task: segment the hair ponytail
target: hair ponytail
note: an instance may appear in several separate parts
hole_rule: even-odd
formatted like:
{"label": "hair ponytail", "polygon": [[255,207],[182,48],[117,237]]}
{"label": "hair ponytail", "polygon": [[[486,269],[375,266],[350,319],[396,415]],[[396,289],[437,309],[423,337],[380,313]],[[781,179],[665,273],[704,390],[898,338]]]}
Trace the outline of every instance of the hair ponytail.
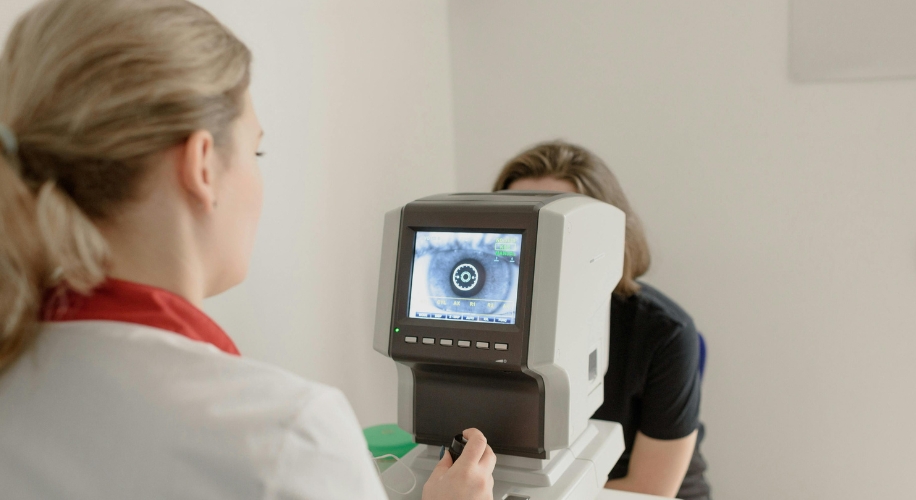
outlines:
{"label": "hair ponytail", "polygon": [[74,203],[50,182],[45,183],[35,196],[14,168],[9,156],[0,155],[0,274],[3,278],[0,284],[0,373],[29,346],[37,333],[43,300],[49,289],[62,285],[77,292],[88,293],[104,279],[107,256],[107,245],[97,229]]}
{"label": "hair ponytail", "polygon": [[52,268],[47,283],[51,285],[64,284],[69,289],[85,294],[92,290],[104,279],[108,254],[108,248],[106,242],[96,227],[73,201],[51,182],[47,182],[40,188],[36,202],[36,220],[47,259]]}
{"label": "hair ponytail", "polygon": [[12,166],[6,156],[0,154],[0,277],[0,365],[0,370],[6,368],[31,342],[37,332],[38,310],[44,289],[43,282],[48,273],[48,262],[37,227],[36,200]]}
{"label": "hair ponytail", "polygon": [[226,138],[231,122],[241,114],[244,93],[248,86],[251,55],[247,47],[207,11],[185,0],[44,0],[21,17],[14,26],[0,56],[0,119],[6,133],[0,142],[0,371],[10,366],[37,336],[42,306],[50,291],[67,289],[87,294],[104,279],[109,256],[106,242],[94,224],[116,216],[123,205],[141,194],[140,184],[154,156],[186,140],[195,130],[210,130],[219,146]]}

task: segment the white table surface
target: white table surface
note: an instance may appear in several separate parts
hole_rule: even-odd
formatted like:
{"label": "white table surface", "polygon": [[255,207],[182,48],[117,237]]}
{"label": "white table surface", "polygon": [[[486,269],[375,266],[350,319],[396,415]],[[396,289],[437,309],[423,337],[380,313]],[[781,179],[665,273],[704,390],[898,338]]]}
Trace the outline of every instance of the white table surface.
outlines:
{"label": "white table surface", "polygon": [[660,497],[642,494],[607,489],[603,489],[596,498],[596,500],[649,500],[654,499],[656,500],[664,498]]}

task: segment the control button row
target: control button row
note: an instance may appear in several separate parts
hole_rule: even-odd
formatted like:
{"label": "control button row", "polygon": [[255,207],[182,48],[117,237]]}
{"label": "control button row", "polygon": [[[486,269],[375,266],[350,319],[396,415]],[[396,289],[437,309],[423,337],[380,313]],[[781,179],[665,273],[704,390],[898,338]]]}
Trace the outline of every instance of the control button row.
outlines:
{"label": "control button row", "polygon": [[[508,344],[504,343],[493,343],[493,349],[500,351],[508,351]],[[467,348],[471,347],[471,341],[465,340],[457,340],[457,346],[463,348]],[[478,349],[490,349],[490,342],[479,341],[475,344]],[[405,336],[404,339],[405,343],[414,344],[418,343],[418,337],[414,336]],[[441,338],[438,343],[443,346],[453,346],[453,340],[451,339]],[[422,344],[427,345],[435,345],[435,338],[425,337],[422,340]]]}

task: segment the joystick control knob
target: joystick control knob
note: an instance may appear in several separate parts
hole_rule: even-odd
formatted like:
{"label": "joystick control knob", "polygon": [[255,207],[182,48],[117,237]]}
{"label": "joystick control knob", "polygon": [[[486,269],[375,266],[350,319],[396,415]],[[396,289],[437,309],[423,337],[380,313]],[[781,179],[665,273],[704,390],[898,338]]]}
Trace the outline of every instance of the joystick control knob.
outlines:
{"label": "joystick control knob", "polygon": [[460,456],[468,440],[461,434],[454,435],[454,437],[448,451],[451,456],[454,464]]}

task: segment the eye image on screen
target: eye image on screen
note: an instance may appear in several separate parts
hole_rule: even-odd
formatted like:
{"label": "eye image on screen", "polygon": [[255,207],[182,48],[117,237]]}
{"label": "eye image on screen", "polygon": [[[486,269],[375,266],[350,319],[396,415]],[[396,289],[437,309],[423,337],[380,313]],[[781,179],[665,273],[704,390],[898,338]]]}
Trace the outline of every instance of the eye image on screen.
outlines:
{"label": "eye image on screen", "polygon": [[409,304],[409,314],[411,318],[514,324],[516,316],[519,264],[522,235],[512,234],[418,231],[415,242]]}

